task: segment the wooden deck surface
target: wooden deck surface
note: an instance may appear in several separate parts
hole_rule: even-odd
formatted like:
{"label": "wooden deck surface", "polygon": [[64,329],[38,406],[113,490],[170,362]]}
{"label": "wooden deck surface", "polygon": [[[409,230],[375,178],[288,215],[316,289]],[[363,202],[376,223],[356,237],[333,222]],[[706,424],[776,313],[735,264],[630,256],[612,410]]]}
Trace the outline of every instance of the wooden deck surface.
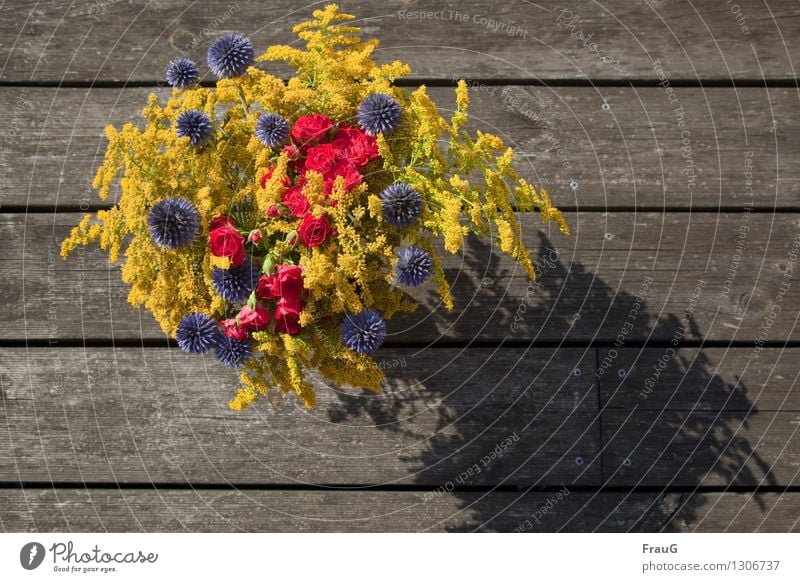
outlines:
{"label": "wooden deck surface", "polygon": [[381,38],[378,60],[405,59],[415,71],[404,85],[426,84],[444,111],[453,106],[453,79],[466,76],[473,86],[473,129],[491,129],[517,148],[519,174],[549,188],[574,230],[569,239],[527,217],[522,220],[541,275],[536,286],[492,245],[472,239],[462,254],[444,259],[458,310],[449,314],[423,289],[419,313],[391,320],[386,346],[376,356],[388,374],[384,393],[376,396],[317,383],[319,406],[308,412],[291,399],[277,398],[236,414],[226,408],[237,378],[211,358],[187,357],[168,342],[148,313],[129,308],[118,271],[96,248],[78,252],[66,263],[57,255],[60,242],[86,206],[100,208],[89,184],[104,151],[103,126],[134,119],[149,91],[165,94],[161,74],[168,59],[184,53],[201,60],[206,45],[221,32],[240,31],[259,48],[292,40],[291,27],[310,13],[287,1],[54,1],[43,4],[4,3],[0,11],[0,299],[0,531],[800,531],[800,106],[800,4],[793,0],[663,1],[538,2],[342,1],[343,10],[357,14],[366,34]]}

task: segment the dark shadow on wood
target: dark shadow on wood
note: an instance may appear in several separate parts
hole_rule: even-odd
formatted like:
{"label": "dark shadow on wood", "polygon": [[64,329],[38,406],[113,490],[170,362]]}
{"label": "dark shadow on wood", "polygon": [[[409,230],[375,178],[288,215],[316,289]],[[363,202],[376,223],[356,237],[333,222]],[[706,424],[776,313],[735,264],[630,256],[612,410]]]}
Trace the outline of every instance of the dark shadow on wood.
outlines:
{"label": "dark shadow on wood", "polygon": [[[681,340],[703,341],[691,315],[691,304],[684,313],[656,314],[647,309],[648,273],[644,272],[639,296],[619,292],[574,259],[559,256],[556,246],[542,233],[535,254],[541,283],[530,286],[526,309],[548,312],[548,324],[570,329],[588,309],[613,314],[617,321],[604,322],[620,329],[619,341],[611,348],[538,348],[534,336],[524,357],[510,362],[507,349],[484,354],[482,361],[441,362],[437,374],[422,379],[414,374],[414,362],[426,356],[424,349],[409,352],[408,360],[395,365],[386,361],[386,392],[378,397],[337,391],[341,406],[328,414],[331,422],[349,422],[366,414],[381,430],[408,434],[403,421],[413,415],[435,415],[437,430],[432,434],[417,434],[423,453],[401,456],[420,476],[432,469],[453,476],[421,499],[432,504],[442,491],[464,491],[462,509],[471,516],[468,525],[457,530],[521,531],[669,531],[678,511],[685,531],[707,501],[703,486],[769,487],[777,484],[768,461],[761,456],[747,433],[759,412],[740,377],[734,383],[722,377],[703,348],[681,349]],[[469,313],[486,313],[489,324],[508,327],[507,339],[514,339],[513,322],[519,311],[494,311],[504,290],[490,287],[499,267],[497,251],[480,244],[475,255],[465,256],[462,270],[448,275],[474,303]],[[438,310],[399,321],[445,333],[454,315]],[[675,346],[637,348],[659,327],[675,331]],[[501,508],[489,501],[494,487],[519,491],[516,501]],[[591,291],[577,299],[560,291],[582,279]],[[413,400],[405,397],[404,388],[413,383],[424,385],[426,398]],[[555,414],[574,426],[566,433],[574,442],[559,441],[560,426],[552,421]],[[535,491],[551,493],[544,502],[524,503],[525,495]],[[475,424],[471,410],[491,406],[494,414],[481,414],[484,424]],[[602,488],[620,493],[609,506],[609,496],[582,494]],[[594,437],[600,445],[596,451],[586,442]],[[464,380],[453,391],[453,375]],[[487,492],[476,499],[475,486]],[[448,382],[436,381],[439,374],[448,376]],[[537,426],[547,426],[547,434],[537,431]],[[651,494],[643,502],[641,491]],[[516,447],[513,456],[503,453]]]}

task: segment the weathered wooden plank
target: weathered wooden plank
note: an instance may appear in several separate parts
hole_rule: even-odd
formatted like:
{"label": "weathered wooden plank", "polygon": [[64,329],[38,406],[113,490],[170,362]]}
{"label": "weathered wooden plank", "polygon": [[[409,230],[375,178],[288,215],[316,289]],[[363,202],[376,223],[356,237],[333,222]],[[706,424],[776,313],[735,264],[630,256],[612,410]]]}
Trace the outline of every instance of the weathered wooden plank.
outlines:
{"label": "weathered wooden plank", "polygon": [[690,494],[596,493],[566,490],[521,493],[501,492],[453,492],[432,496],[432,492],[314,490],[296,491],[241,490],[237,491],[141,489],[4,489],[0,498],[0,532],[86,531],[131,532],[185,531],[200,532],[228,531],[241,532],[406,532],[469,531],[532,532],[799,532],[800,496],[796,493],[722,493],[698,491]]}
{"label": "weathered wooden plank", "polygon": [[800,412],[755,410],[750,412],[712,411],[662,411],[610,409],[602,414],[604,452],[603,461],[605,480],[614,485],[696,486],[703,485],[772,486],[794,485],[800,482],[800,432]]}
{"label": "weathered wooden plank", "polygon": [[[559,205],[577,207],[653,207],[674,208],[730,206],[741,208],[797,207],[800,199],[800,178],[795,160],[800,153],[800,122],[796,116],[797,95],[795,90],[772,88],[675,88],[672,101],[662,88],[507,87],[479,85],[472,89],[473,128],[496,132],[518,151],[517,169],[529,181],[548,187]],[[76,206],[99,202],[89,185],[106,147],[103,126],[137,120],[149,89],[71,89],[7,87],[0,91],[0,206]],[[447,116],[454,103],[452,88],[429,89]]]}
{"label": "weathered wooden plank", "polygon": [[694,532],[783,533],[800,531],[800,495],[794,492],[774,493],[713,493],[700,490],[693,493],[677,496],[671,501],[675,506],[674,516],[664,528],[665,531]]}
{"label": "weathered wooden plank", "polygon": [[378,356],[388,375],[384,393],[379,396],[335,389],[318,381],[318,407],[309,412],[293,398],[277,398],[274,408],[265,402],[239,414],[226,409],[238,379],[211,357],[192,357],[171,349],[98,348],[90,349],[39,348],[1,350],[2,404],[0,422],[8,436],[0,441],[0,481],[34,481],[144,483],[417,484],[451,488],[457,485],[599,485],[599,437],[596,388],[592,374],[575,375],[574,368],[588,369],[596,356],[592,349],[470,349],[384,350]]}
{"label": "weathered wooden plank", "polygon": [[[800,246],[800,214],[568,213],[575,234],[567,238],[549,228],[539,232],[537,216],[524,217],[525,239],[540,266],[540,284],[531,284],[516,265],[487,244],[472,240],[461,255],[444,254],[443,261],[458,311],[448,312],[438,304],[433,290],[426,287],[414,291],[422,305],[418,313],[395,318],[389,324],[391,343],[446,341],[600,341],[697,340],[779,341],[792,336],[800,305],[800,295],[789,292]],[[60,242],[80,215],[68,214],[0,215],[0,238],[7,242],[0,266],[0,294],[6,306],[1,315],[0,339],[58,340],[70,338],[165,338],[148,313],[134,310],[124,301],[127,294],[117,271],[97,249],[80,251],[65,262],[57,255]]]}
{"label": "weathered wooden plank", "polygon": [[794,349],[769,348],[761,350],[757,348],[675,348],[669,346],[656,348],[599,348],[599,368],[601,396],[604,407],[627,410],[711,410],[745,414],[755,411],[773,411],[796,412],[800,410],[800,391],[798,387],[800,350]]}
{"label": "weathered wooden plank", "polygon": [[[452,75],[479,77],[565,79],[588,77],[598,79],[658,78],[654,63],[658,62],[676,79],[719,78],[750,79],[794,77],[793,62],[799,61],[797,5],[789,0],[740,0],[736,3],[690,3],[680,0],[652,3],[607,0],[601,3],[582,3],[577,0],[493,4],[478,0],[464,2],[424,0],[410,4],[401,0],[381,2],[345,1],[341,8],[357,15],[366,35],[380,38],[379,60],[405,59],[418,76],[448,78]],[[79,3],[55,0],[44,7],[23,3],[5,3],[0,11],[0,36],[6,40],[0,48],[3,80],[160,80],[166,62],[175,55],[188,54],[202,62],[207,44],[222,32],[237,31],[250,35],[260,53],[267,45],[295,41],[290,28],[310,15],[311,10],[283,0],[271,1],[267,10],[262,3],[207,0],[188,5],[177,0]]]}
{"label": "weathered wooden plank", "polygon": [[614,485],[731,485],[754,486],[796,484],[800,473],[800,458],[797,454],[799,418],[797,349],[717,348],[686,348],[676,350],[669,346],[662,348],[603,348],[598,350],[602,408],[605,478]]}
{"label": "weathered wooden plank", "polygon": [[446,493],[432,497],[430,492],[313,490],[297,491],[240,490],[236,491],[202,490],[185,491],[179,490],[58,489],[0,490],[0,532],[88,531],[129,532],[185,531],[198,532],[231,531],[268,532],[390,532],[483,531],[519,532],[655,531],[661,526],[661,515],[651,509],[659,501],[656,494],[586,493],[565,488],[554,492],[468,492]]}

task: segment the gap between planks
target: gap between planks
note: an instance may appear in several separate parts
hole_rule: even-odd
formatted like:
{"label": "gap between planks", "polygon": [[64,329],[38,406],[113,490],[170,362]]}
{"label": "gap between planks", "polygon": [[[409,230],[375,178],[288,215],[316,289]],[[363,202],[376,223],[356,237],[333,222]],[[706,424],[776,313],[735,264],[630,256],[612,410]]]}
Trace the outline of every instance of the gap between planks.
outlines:
{"label": "gap between planks", "polygon": [[[463,78],[467,83],[494,86],[512,85],[523,87],[546,87],[550,88],[569,87],[659,87],[662,82],[654,78],[628,78],[624,79],[602,78],[581,78],[548,80],[537,78]],[[164,88],[168,86],[161,80],[118,81],[101,79],[95,80],[0,80],[0,87],[61,88],[109,88],[113,89],[132,88]],[[727,78],[681,79],[670,80],[670,86],[680,88],[800,88],[800,79],[793,77],[770,79],[735,79]],[[442,78],[409,77],[395,80],[394,85],[400,87],[415,87],[421,85],[432,87],[456,87],[457,80]],[[216,81],[202,81],[198,85],[208,88],[216,87]]]}

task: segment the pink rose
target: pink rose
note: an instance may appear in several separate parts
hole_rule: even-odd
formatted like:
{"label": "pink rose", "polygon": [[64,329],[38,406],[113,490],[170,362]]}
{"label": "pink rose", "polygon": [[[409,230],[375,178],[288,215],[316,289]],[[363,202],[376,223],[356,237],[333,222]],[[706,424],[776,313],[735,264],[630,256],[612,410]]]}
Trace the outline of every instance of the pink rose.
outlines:
{"label": "pink rose", "polygon": [[251,309],[248,305],[243,306],[238,315],[239,327],[243,328],[249,331],[254,331],[262,329],[269,323],[270,317],[269,312],[264,306],[257,304],[255,309]]}

